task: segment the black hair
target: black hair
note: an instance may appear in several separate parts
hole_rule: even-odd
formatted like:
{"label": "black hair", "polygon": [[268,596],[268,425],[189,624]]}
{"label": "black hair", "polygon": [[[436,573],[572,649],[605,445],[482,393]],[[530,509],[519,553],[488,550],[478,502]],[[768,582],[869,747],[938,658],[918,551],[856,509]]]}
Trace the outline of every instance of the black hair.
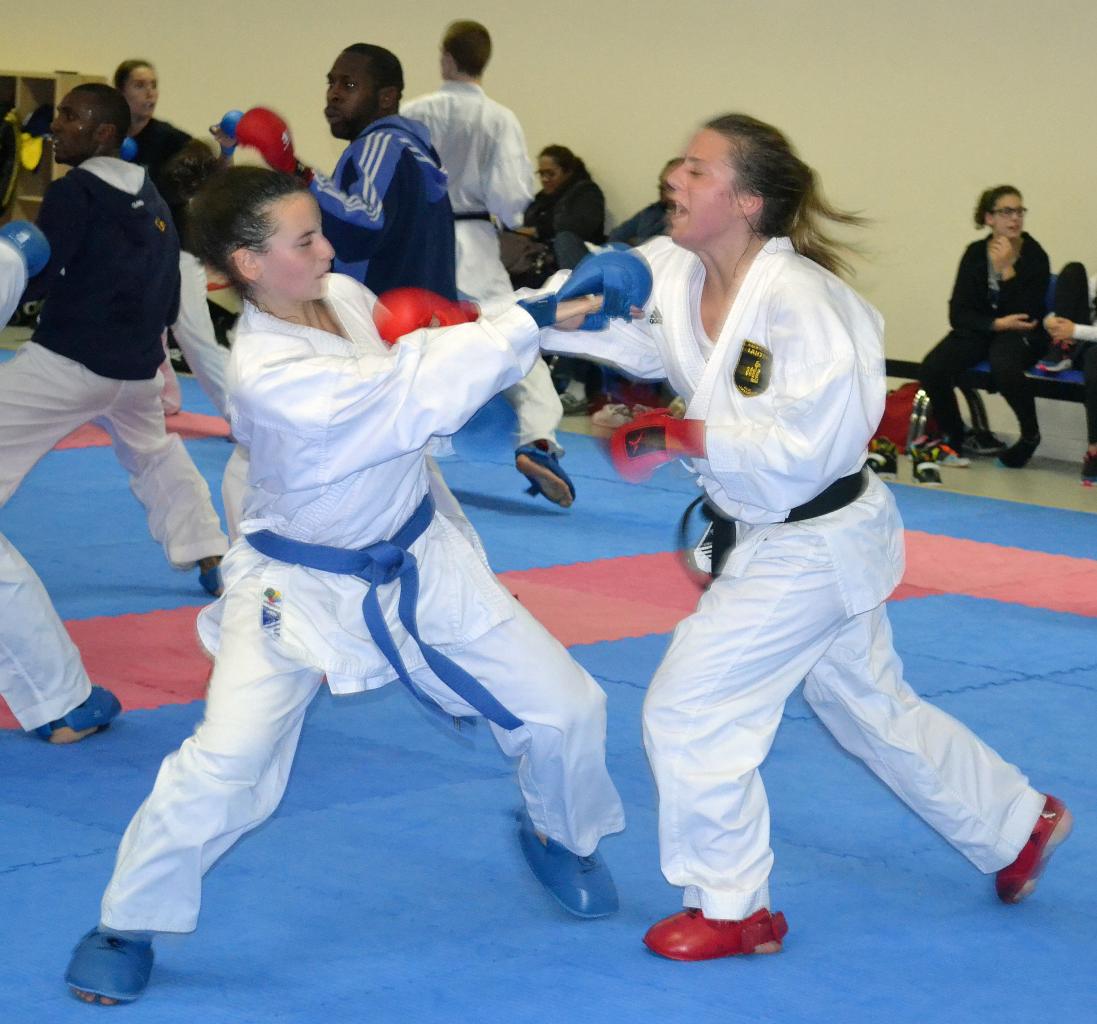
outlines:
{"label": "black hair", "polygon": [[129,105],[119,90],[103,83],[85,83],[76,86],[71,90],[71,94],[80,94],[87,97],[97,124],[105,124],[112,125],[116,131],[115,149],[119,148],[127,136],[131,125],[131,115]]}
{"label": "black hair", "polygon": [[194,253],[211,268],[226,277],[246,296],[250,287],[238,274],[232,260],[232,253],[241,248],[264,251],[277,226],[270,214],[272,206],[281,199],[308,191],[307,186],[298,178],[258,166],[231,167],[210,178],[193,199],[189,208],[189,243]]}
{"label": "black hair", "polygon": [[556,144],[550,144],[542,149],[538,157],[546,157],[554,161],[561,169],[567,178],[576,180],[589,179],[590,175],[583,160],[572,152],[568,147]]}
{"label": "black hair", "polygon": [[979,197],[974,213],[974,223],[977,228],[986,227],[985,216],[992,212],[999,199],[1006,195],[1017,195],[1023,202],[1023,196],[1019,189],[1011,185],[1003,184],[983,191]]}
{"label": "black hair", "polygon": [[368,62],[369,72],[375,91],[389,87],[395,87],[402,93],[404,86],[404,80],[402,66],[398,58],[390,51],[377,45],[365,43],[355,43],[345,48],[342,52],[364,56]]}

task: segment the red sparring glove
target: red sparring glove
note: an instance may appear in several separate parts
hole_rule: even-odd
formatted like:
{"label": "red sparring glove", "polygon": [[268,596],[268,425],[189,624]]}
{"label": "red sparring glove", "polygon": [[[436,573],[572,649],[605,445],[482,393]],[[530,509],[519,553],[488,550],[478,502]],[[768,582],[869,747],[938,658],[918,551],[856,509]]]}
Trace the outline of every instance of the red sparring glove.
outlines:
{"label": "red sparring glove", "polygon": [[235,133],[237,143],[257,149],[264,160],[271,168],[288,174],[296,174],[307,179],[311,177],[311,171],[296,160],[290,129],[280,115],[266,108],[256,107],[245,112],[237,123]]}
{"label": "red sparring glove", "polygon": [[703,420],[677,419],[663,409],[641,415],[615,431],[611,439],[611,458],[619,474],[631,483],[647,480],[659,466],[682,457],[704,456],[704,424]]}
{"label": "red sparring glove", "polygon": [[392,345],[401,337],[418,329],[451,326],[477,320],[479,316],[479,308],[472,302],[454,302],[428,290],[420,288],[407,287],[389,290],[379,297],[373,311],[374,323],[383,340]]}

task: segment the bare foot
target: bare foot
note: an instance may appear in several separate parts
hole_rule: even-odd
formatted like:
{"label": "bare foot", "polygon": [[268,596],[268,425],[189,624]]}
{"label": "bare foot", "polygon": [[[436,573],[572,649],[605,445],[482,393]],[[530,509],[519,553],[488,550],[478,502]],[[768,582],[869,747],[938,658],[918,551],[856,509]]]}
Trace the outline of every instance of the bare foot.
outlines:
{"label": "bare foot", "polygon": [[515,461],[516,469],[525,476],[535,478],[546,498],[564,508],[570,507],[573,502],[572,494],[566,483],[548,468],[539,464],[525,454],[518,454]]}

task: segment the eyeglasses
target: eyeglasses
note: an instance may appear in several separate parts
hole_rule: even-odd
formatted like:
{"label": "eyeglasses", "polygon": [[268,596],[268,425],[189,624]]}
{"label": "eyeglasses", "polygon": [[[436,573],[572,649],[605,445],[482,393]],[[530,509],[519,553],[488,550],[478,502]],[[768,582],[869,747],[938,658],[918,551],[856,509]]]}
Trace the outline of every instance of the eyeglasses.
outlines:
{"label": "eyeglasses", "polygon": [[995,209],[990,212],[995,215],[999,215],[1007,217],[1011,217],[1015,216],[1022,217],[1026,215],[1028,211],[1028,207],[1004,207]]}

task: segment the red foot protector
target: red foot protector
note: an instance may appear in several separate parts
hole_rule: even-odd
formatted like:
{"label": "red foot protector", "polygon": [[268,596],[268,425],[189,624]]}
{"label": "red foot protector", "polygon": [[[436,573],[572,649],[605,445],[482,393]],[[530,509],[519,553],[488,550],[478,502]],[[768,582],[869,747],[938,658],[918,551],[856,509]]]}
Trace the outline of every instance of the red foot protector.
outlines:
{"label": "red foot protector", "polygon": [[997,872],[996,887],[999,898],[1006,903],[1018,903],[1034,890],[1038,879],[1055,848],[1068,837],[1072,828],[1072,816],[1062,801],[1053,796],[1047,795],[1043,809],[1033,828],[1029,839],[1013,863]]}
{"label": "red foot protector", "polygon": [[658,922],[650,928],[643,939],[644,943],[652,952],[670,959],[682,961],[698,961],[752,953],[760,946],[774,941],[779,945],[789,929],[782,912],[771,914],[768,909],[763,908],[744,920],[721,920],[707,919],[700,909],[688,909]]}

